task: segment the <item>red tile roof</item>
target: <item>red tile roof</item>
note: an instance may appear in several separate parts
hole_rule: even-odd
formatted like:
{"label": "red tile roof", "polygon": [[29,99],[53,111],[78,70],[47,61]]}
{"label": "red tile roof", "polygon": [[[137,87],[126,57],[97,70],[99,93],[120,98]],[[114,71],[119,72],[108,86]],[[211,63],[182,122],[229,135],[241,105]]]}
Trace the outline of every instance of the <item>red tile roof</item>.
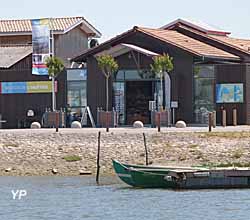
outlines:
{"label": "red tile roof", "polygon": [[232,58],[239,59],[239,57],[235,55],[222,50],[210,45],[197,40],[193,38],[187,36],[176,31],[170,30],[155,29],[147,28],[138,28],[138,30],[168,43],[187,51],[193,54],[200,56],[212,57],[217,58],[215,57],[222,58]]}
{"label": "red tile roof", "polygon": [[217,36],[209,36],[216,39],[224,43],[226,43],[231,45],[237,48],[244,50],[249,53],[250,53],[250,40],[246,39],[241,39],[229,37]]}
{"label": "red tile roof", "polygon": [[98,46],[84,51],[80,54],[72,59],[72,61],[78,62],[86,59],[87,56],[95,54],[99,52],[108,48],[110,44],[114,44],[116,42],[121,43],[123,39],[127,36],[136,32],[140,32],[153,37],[160,40],[175,46],[192,54],[202,57],[202,56],[212,58],[229,59],[236,60],[240,60],[240,57],[210,45],[187,36],[174,30],[170,30],[156,29],[137,27],[136,26],[128,31],[116,36],[105,42],[104,42]]}
{"label": "red tile roof", "polygon": [[[100,32],[99,32],[89,23],[82,17],[65,17],[63,18],[51,18],[51,22],[53,30],[53,31],[57,31],[64,32],[78,24],[80,24],[84,22],[86,26],[96,32],[100,35]],[[8,33],[15,33],[26,32],[24,33],[30,32],[31,34],[32,29],[31,25],[31,21],[30,19],[27,19],[23,20],[0,20],[0,32],[1,34]]]}

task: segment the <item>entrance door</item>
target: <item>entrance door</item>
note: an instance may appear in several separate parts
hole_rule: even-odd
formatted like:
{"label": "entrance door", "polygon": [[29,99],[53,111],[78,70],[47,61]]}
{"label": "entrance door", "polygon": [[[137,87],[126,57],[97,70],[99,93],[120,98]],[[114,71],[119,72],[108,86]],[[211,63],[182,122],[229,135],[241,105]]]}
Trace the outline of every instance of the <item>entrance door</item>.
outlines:
{"label": "entrance door", "polygon": [[132,125],[134,121],[139,120],[143,122],[145,124],[149,124],[150,122],[150,113],[148,107],[149,109],[149,100],[153,100],[152,89],[152,82],[150,81],[127,81],[126,84],[126,121],[128,125]]}

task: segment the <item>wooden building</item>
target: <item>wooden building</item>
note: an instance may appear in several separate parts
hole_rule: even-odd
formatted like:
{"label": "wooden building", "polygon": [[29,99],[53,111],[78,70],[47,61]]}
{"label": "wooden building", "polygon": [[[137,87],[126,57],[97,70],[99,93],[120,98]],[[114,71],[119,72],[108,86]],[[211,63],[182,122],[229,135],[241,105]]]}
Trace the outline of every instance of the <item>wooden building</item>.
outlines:
{"label": "wooden building", "polygon": [[[41,121],[42,116],[46,108],[51,108],[51,81],[48,76],[40,76],[32,75],[32,43],[31,20],[0,20],[0,114],[6,122],[2,124],[2,128],[9,128],[28,127],[31,121]],[[98,30],[97,30],[82,17],[67,17],[65,18],[55,18],[51,19],[53,30],[54,46],[55,56],[60,57],[64,62],[65,68],[70,67],[69,58],[83,50],[87,49],[90,38],[102,36]],[[56,96],[57,102],[57,109],[65,108],[67,104],[67,74],[66,70],[56,79],[57,83],[57,92]],[[30,109],[34,112],[34,116],[28,118],[27,113]]]}
{"label": "wooden building", "polygon": [[120,124],[129,125],[136,120],[142,120],[145,124],[150,123],[148,105],[149,100],[157,100],[157,96],[159,89],[159,79],[155,78],[150,69],[152,58],[156,54],[161,54],[166,53],[173,57],[174,65],[174,69],[169,75],[171,79],[171,101],[179,102],[176,111],[176,120],[183,120],[189,123],[195,123],[202,124],[206,123],[208,112],[217,110],[217,122],[220,123],[221,113],[221,108],[226,109],[227,113],[227,120],[228,124],[232,124],[232,109],[236,108],[238,112],[238,124],[250,124],[250,87],[249,67],[250,57],[250,40],[236,39],[229,36],[229,32],[215,29],[205,25],[184,20],[179,19],[163,27],[158,29],[135,27],[130,30],[107,41],[94,48],[85,51],[80,55],[72,59],[75,62],[87,62],[87,101],[93,112],[96,118],[96,108],[105,106],[105,80],[97,63],[96,57],[105,54],[111,54],[117,61],[119,65],[119,69],[110,81],[110,100],[114,100],[110,104],[110,108],[115,107],[120,115]]}

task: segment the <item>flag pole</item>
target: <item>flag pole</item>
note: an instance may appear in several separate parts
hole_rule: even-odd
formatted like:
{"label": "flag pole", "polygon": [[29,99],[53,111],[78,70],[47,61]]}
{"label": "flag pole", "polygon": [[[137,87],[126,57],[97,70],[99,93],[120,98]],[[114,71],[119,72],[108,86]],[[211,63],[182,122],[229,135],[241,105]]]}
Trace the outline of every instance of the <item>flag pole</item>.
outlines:
{"label": "flag pole", "polygon": [[[50,25],[50,45],[49,43],[50,47],[50,56],[53,57],[54,55],[54,44],[53,29],[53,18],[51,18],[49,19]],[[52,76],[52,110],[53,112],[56,111],[56,103],[55,88],[55,78],[56,77]]]}

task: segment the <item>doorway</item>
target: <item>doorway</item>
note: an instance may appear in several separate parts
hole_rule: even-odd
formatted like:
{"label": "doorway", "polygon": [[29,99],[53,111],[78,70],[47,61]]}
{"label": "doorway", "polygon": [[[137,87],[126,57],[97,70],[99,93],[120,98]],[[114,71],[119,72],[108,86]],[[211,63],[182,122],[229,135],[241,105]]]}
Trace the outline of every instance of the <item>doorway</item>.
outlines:
{"label": "doorway", "polygon": [[145,124],[150,124],[150,120],[149,101],[154,99],[153,98],[153,94],[152,81],[127,81],[126,84],[126,124],[131,125],[132,125],[134,121],[138,120],[143,122]]}

